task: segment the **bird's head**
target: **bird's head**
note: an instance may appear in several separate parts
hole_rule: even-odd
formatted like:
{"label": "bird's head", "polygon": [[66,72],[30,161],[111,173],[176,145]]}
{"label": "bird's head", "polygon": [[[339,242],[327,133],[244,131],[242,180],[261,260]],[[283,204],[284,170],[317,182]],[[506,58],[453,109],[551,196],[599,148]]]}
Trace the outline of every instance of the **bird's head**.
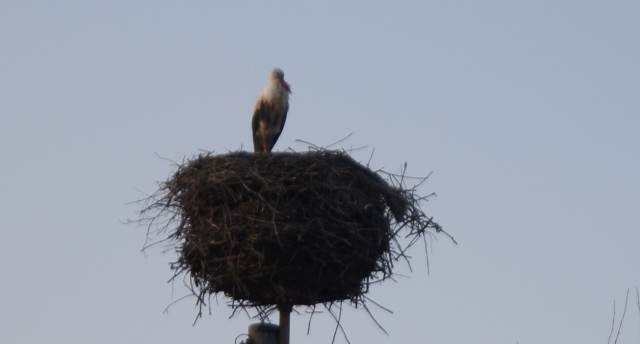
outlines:
{"label": "bird's head", "polygon": [[284,74],[283,70],[279,68],[276,68],[272,70],[271,74],[271,78],[273,82],[276,82],[280,84],[287,92],[291,93],[291,90],[289,85],[284,79]]}

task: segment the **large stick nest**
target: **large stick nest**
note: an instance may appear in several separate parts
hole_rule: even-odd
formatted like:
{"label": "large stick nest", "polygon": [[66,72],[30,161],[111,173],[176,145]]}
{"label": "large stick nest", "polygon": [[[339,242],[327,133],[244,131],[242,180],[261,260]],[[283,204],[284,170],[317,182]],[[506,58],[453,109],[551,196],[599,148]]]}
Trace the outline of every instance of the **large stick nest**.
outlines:
{"label": "large stick nest", "polygon": [[417,195],[415,188],[406,188],[403,177],[374,171],[356,162],[343,151],[313,151],[304,153],[282,153],[260,154],[237,152],[220,155],[202,154],[179,165],[177,170],[160,188],[142,214],[152,220],[169,219],[163,228],[167,238],[175,242],[178,259],[171,265],[176,276],[187,273],[201,307],[205,301],[205,296],[222,292],[238,305],[262,307],[272,305],[312,305],[345,300],[360,303],[370,284],[391,277],[394,262],[404,256],[405,249],[426,236],[430,230],[443,231],[438,225],[420,209],[420,203],[424,198]]}

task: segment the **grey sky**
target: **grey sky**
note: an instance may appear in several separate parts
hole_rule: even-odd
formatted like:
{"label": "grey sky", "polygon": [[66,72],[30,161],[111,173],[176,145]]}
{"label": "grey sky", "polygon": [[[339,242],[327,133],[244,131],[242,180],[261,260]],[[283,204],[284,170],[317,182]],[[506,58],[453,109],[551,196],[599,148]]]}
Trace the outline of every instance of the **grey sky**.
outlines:
{"label": "grey sky", "polygon": [[[295,139],[327,144],[355,131],[345,147],[365,145],[375,148],[374,166],[396,171],[407,160],[410,174],[435,173],[423,192],[438,192],[427,208],[462,243],[456,248],[443,238],[432,244],[431,275],[427,276],[422,251],[416,248],[413,275],[372,290],[371,296],[396,314],[375,313],[391,335],[382,335],[363,312],[348,311],[343,319],[352,343],[606,343],[613,297],[620,303],[627,287],[639,286],[640,142],[640,3],[636,1],[326,1],[56,1],[0,0],[0,243],[0,343],[230,343],[251,322],[242,316],[228,321],[223,297],[212,313],[192,328],[193,300],[182,301],[163,314],[164,306],[187,292],[179,285],[168,285],[170,254],[140,254],[145,232],[119,222],[135,215],[136,207],[125,203],[154,190],[155,182],[168,176],[173,168],[155,154],[178,160],[204,149],[223,151],[251,146],[249,118],[255,97],[273,66],[282,67],[293,89],[288,123],[276,149],[305,149]],[[310,337],[306,337],[306,315],[293,318],[292,343],[330,343],[334,325],[327,315],[315,317]],[[624,343],[640,342],[640,314],[629,312],[623,335]],[[370,149],[355,154],[366,161]]]}

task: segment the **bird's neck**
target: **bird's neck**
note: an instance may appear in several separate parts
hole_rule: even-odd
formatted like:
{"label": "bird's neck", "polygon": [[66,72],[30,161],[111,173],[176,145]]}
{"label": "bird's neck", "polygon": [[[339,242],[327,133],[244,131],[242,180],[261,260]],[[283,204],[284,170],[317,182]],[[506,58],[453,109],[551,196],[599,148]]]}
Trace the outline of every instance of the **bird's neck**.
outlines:
{"label": "bird's neck", "polygon": [[287,93],[291,93],[291,90],[289,85],[286,81],[279,79],[272,79],[272,85],[277,88],[277,89],[286,91]]}
{"label": "bird's neck", "polygon": [[274,82],[269,85],[263,90],[261,95],[261,99],[271,104],[280,106],[288,102],[289,94],[287,90],[281,85],[275,82]]}

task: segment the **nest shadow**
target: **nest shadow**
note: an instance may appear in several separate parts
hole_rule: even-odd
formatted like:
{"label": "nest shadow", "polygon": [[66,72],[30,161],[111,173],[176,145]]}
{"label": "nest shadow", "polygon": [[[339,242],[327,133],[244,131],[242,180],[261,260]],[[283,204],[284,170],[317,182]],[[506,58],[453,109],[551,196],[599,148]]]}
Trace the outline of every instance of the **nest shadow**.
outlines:
{"label": "nest shadow", "polygon": [[425,198],[418,195],[415,187],[407,188],[403,176],[373,171],[357,162],[343,151],[312,151],[302,153],[292,152],[261,154],[239,152],[217,155],[206,153],[178,165],[177,171],[163,183],[142,212],[151,228],[158,219],[164,219],[163,236],[174,243],[178,259],[171,265],[176,277],[186,272],[201,307],[205,302],[205,296],[223,293],[239,305],[259,308],[272,305],[311,305],[348,300],[357,304],[362,302],[371,284],[392,277],[394,263],[405,257],[405,250],[432,232],[442,232],[441,227],[421,210],[420,203]]}

